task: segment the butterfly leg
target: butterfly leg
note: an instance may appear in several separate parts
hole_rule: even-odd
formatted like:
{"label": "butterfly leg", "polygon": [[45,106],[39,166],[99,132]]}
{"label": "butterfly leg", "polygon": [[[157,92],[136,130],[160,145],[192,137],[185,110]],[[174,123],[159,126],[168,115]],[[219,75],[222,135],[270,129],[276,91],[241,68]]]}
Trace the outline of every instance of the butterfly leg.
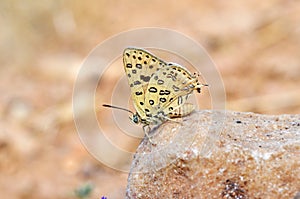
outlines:
{"label": "butterfly leg", "polygon": [[154,146],[156,146],[156,144],[150,137],[148,133],[149,133],[151,129],[148,124],[146,125],[144,125],[143,128],[144,132],[150,143]]}

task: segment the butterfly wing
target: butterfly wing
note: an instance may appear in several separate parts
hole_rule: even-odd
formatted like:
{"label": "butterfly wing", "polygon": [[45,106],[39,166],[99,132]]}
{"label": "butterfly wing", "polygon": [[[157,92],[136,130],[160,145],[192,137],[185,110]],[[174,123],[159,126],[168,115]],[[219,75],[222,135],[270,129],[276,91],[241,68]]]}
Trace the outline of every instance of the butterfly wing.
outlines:
{"label": "butterfly wing", "polygon": [[[196,90],[200,91],[200,87],[204,85],[199,83],[197,77],[192,75],[187,69],[177,64],[172,63],[168,63],[167,67],[162,68],[155,72],[151,78],[148,85],[145,96],[145,110],[149,109],[153,118],[176,116],[178,113],[183,114],[183,109],[179,109],[186,101],[192,92]],[[191,112],[193,109],[189,104],[184,110],[188,110],[190,111],[185,111],[183,115],[187,115],[187,112]]]}
{"label": "butterfly wing", "polygon": [[140,117],[144,120],[147,118],[144,106],[145,102],[145,93],[152,75],[158,70],[163,67],[165,67],[168,65],[166,63],[150,53],[142,49],[134,48],[126,48],[123,53],[123,61],[125,72],[127,76],[129,85],[131,90],[131,95],[133,102],[135,108]]}
{"label": "butterfly wing", "polygon": [[186,103],[184,104],[178,108],[168,114],[169,117],[172,118],[182,117],[188,115],[193,111],[194,111],[195,107],[194,104],[188,103]]}

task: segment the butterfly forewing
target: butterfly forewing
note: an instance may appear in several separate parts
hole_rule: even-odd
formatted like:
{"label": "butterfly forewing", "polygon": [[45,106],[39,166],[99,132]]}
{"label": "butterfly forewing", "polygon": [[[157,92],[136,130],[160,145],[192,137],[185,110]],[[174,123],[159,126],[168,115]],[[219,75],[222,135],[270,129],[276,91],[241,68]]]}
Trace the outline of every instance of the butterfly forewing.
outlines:
{"label": "butterfly forewing", "polygon": [[160,68],[166,66],[165,62],[159,59],[150,53],[142,49],[132,48],[126,48],[123,53],[123,61],[125,70],[128,80],[131,91],[131,95],[133,102],[135,108],[137,112],[142,119],[146,119],[147,117],[145,111],[144,105],[145,99],[145,93],[152,75]]}

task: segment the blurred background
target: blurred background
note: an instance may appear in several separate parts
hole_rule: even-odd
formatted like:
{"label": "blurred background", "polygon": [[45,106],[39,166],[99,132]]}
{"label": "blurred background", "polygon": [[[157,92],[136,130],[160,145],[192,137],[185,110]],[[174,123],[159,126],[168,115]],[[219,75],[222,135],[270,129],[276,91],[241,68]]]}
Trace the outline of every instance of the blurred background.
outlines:
{"label": "blurred background", "polygon": [[72,91],[77,73],[84,59],[96,45],[113,35],[130,29],[150,26],[168,28],[178,31],[192,38],[203,45],[215,63],[223,79],[226,90],[228,110],[247,111],[265,114],[298,114],[300,110],[300,24],[300,2],[295,0],[279,0],[213,1],[200,0],[174,1],[135,1],[94,1],[52,1],[48,0],[38,1],[30,1],[1,0],[0,5],[0,61],[1,65],[0,70],[0,187],[1,198],[26,198],[30,199],[45,198],[100,198],[104,196],[111,198],[124,198],[128,174],[110,169],[93,158],[80,143],[72,117]]}

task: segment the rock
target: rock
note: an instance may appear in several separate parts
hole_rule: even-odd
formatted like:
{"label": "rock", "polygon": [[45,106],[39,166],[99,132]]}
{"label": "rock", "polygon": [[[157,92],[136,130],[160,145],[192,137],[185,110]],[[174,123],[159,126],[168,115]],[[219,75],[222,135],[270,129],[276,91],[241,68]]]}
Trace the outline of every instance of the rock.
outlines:
{"label": "rock", "polygon": [[132,163],[127,185],[126,198],[255,198],[294,198],[300,192],[300,115],[286,115],[270,116],[251,113],[211,111],[198,111],[186,117],[177,119],[178,122],[166,122],[151,132],[152,139],[157,145],[152,145],[146,137],[138,148]]}

